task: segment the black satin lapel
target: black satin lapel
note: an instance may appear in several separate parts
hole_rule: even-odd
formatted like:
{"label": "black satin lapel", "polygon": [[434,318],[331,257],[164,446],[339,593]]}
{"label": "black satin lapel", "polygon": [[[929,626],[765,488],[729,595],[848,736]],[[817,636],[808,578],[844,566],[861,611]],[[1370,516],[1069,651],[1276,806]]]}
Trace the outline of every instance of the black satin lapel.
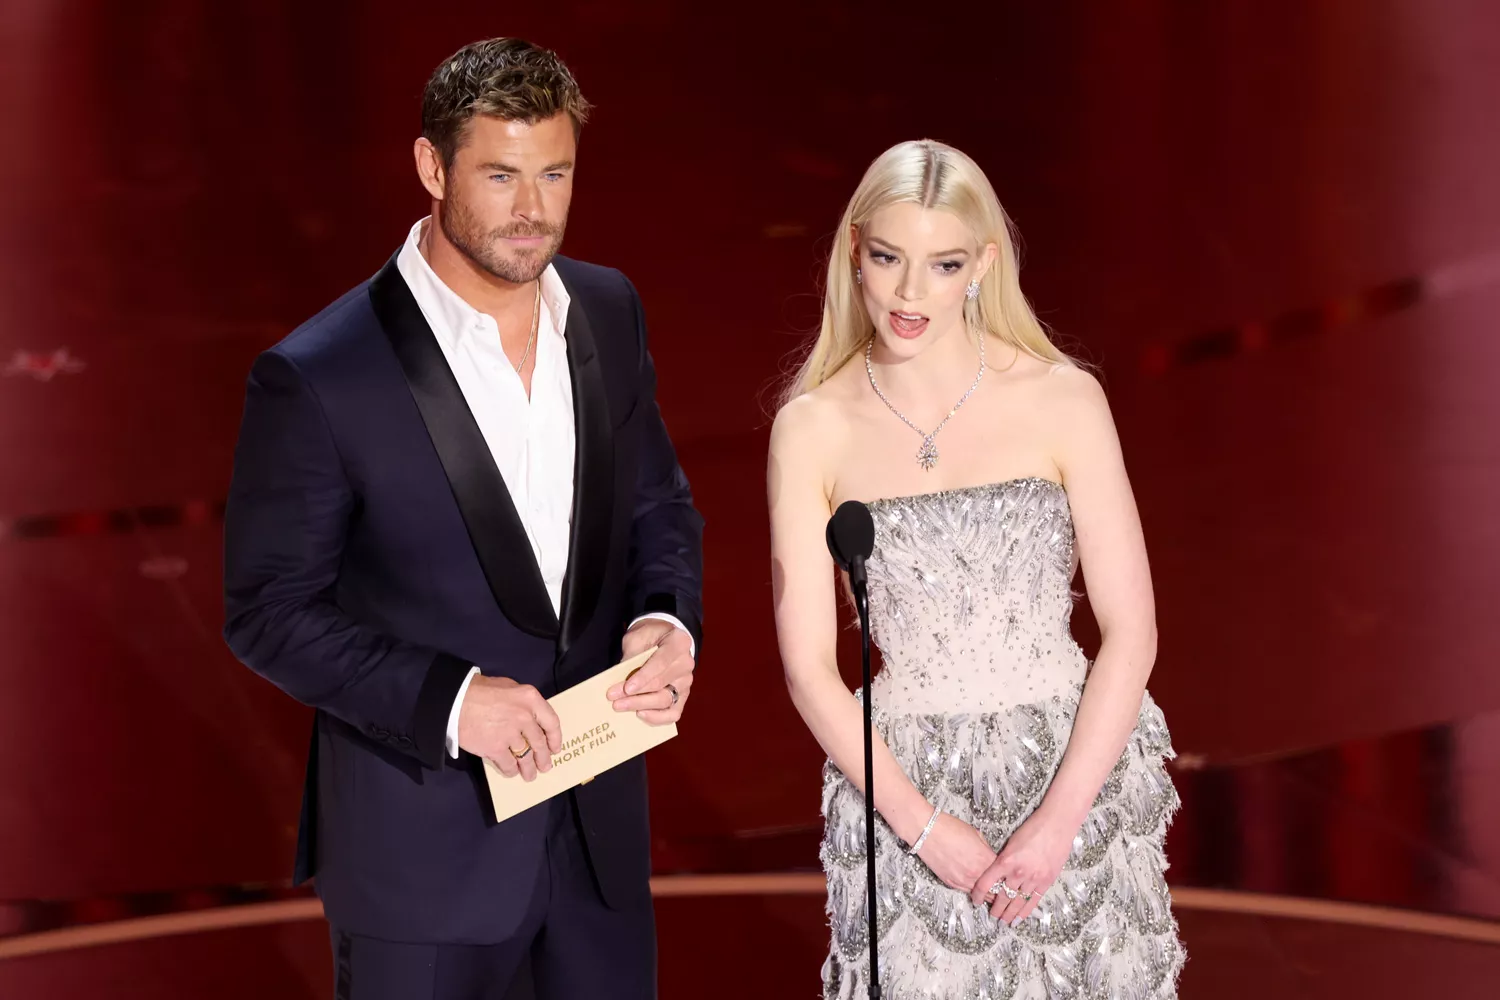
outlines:
{"label": "black satin lapel", "polygon": [[558,654],[565,654],[570,645],[583,633],[597,605],[609,552],[611,524],[614,514],[614,457],[613,436],[603,375],[589,318],[575,293],[569,309],[565,334],[573,393],[576,444],[570,551],[562,605],[562,620]]}
{"label": "black satin lapel", "polygon": [[487,444],[431,330],[392,258],[369,285],[373,308],[394,347],[414,399],[444,469],[485,576],[502,612],[519,630],[550,639],[558,635],[558,621],[530,543],[507,488]]}

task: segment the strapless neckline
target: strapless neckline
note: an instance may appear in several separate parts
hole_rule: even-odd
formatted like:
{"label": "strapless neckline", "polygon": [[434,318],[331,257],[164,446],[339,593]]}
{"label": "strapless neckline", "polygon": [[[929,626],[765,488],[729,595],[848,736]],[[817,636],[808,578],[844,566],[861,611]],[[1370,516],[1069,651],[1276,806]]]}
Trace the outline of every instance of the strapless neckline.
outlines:
{"label": "strapless neckline", "polygon": [[1062,484],[1048,478],[1039,476],[1025,476],[998,481],[951,488],[937,491],[893,497],[878,498],[865,503],[866,507],[871,509],[898,504],[1005,488],[1030,483],[1042,485],[1054,489],[1066,497],[1066,489]]}

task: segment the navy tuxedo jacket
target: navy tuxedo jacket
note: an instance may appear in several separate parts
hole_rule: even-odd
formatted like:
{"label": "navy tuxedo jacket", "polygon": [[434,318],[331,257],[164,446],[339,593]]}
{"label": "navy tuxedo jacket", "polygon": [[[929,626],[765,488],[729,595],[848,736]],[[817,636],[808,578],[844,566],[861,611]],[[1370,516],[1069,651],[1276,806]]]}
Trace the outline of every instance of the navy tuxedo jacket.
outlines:
{"label": "navy tuxedo jacket", "polygon": [[[642,311],[632,284],[617,271],[559,257],[553,262],[572,300],[564,329],[574,397],[577,448],[570,552],[559,621],[507,488],[433,335],[392,259],[374,278],[354,289],[258,358],[251,372],[225,520],[225,638],[242,662],[315,711],[295,879],[314,877],[330,921],[345,932],[407,942],[494,943],[510,936],[545,871],[545,805],[496,824],[478,758],[450,759],[444,746],[448,714],[471,664],[553,694],[619,661],[622,631],[634,617],[653,610],[675,614],[701,642],[701,522],[659,412]],[[650,858],[645,764],[640,757],[575,790],[589,857],[608,905],[630,905],[649,893]]]}

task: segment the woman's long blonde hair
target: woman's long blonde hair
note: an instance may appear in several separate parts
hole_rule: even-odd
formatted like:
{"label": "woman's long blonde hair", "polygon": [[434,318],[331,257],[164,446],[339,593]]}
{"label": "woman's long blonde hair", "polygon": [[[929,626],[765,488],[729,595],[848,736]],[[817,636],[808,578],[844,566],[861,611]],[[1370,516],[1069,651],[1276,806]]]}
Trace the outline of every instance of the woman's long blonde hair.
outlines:
{"label": "woman's long blonde hair", "polygon": [[1054,345],[1021,291],[1011,224],[986,176],[971,158],[951,146],[931,140],[905,141],[885,151],[869,166],[842,216],[829,259],[821,326],[816,341],[798,369],[783,399],[783,404],[819,386],[862,350],[875,331],[854,278],[853,233],[878,211],[892,204],[911,203],[952,212],[968,226],[979,245],[997,244],[998,257],[981,282],[978,298],[965,301],[964,318],[973,335],[989,334],[1037,358],[1057,364],[1073,365],[1072,359]]}

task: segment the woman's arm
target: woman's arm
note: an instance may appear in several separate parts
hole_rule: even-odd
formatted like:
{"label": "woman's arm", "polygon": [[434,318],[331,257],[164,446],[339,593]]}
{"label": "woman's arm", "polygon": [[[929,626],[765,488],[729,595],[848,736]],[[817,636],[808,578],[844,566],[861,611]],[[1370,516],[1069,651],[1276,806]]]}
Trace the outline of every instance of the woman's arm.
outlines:
{"label": "woman's arm", "polygon": [[1157,639],[1153,590],[1141,524],[1108,405],[1100,385],[1086,372],[1071,370],[1065,373],[1071,382],[1059,458],[1075,526],[1076,544],[1091,605],[1102,636],[1100,649],[1085,686],[1067,751],[1041,807],[1079,828],[1136,725],[1148,679],[1155,661]]}
{"label": "woman's arm", "polygon": [[[978,898],[1003,874],[1009,886],[1038,895],[1058,877],[1074,838],[1136,725],[1146,685],[1156,654],[1154,598],[1142,530],[1108,403],[1094,377],[1078,369],[1058,369],[1046,378],[1060,382],[1053,387],[1059,433],[1055,456],[1068,496],[1084,578],[1103,642],[1085,685],[1069,743],[1058,771],[1037,811],[1017,830],[975,890]],[[994,912],[1013,922],[1028,915],[1036,904],[1000,897]]]}
{"label": "woman's arm", "polygon": [[[825,528],[831,513],[821,454],[836,451],[837,431],[818,411],[820,402],[804,397],[782,409],[772,430],[768,475],[776,627],[786,678],[793,703],[823,750],[855,787],[863,791],[863,711],[839,675],[835,650],[838,616],[834,566],[825,543]],[[874,737],[875,808],[905,844],[914,843],[932,816],[934,808],[911,782],[879,735]],[[978,874],[995,857],[976,830],[962,821],[943,815],[927,838],[920,856],[948,885],[968,892]]]}

